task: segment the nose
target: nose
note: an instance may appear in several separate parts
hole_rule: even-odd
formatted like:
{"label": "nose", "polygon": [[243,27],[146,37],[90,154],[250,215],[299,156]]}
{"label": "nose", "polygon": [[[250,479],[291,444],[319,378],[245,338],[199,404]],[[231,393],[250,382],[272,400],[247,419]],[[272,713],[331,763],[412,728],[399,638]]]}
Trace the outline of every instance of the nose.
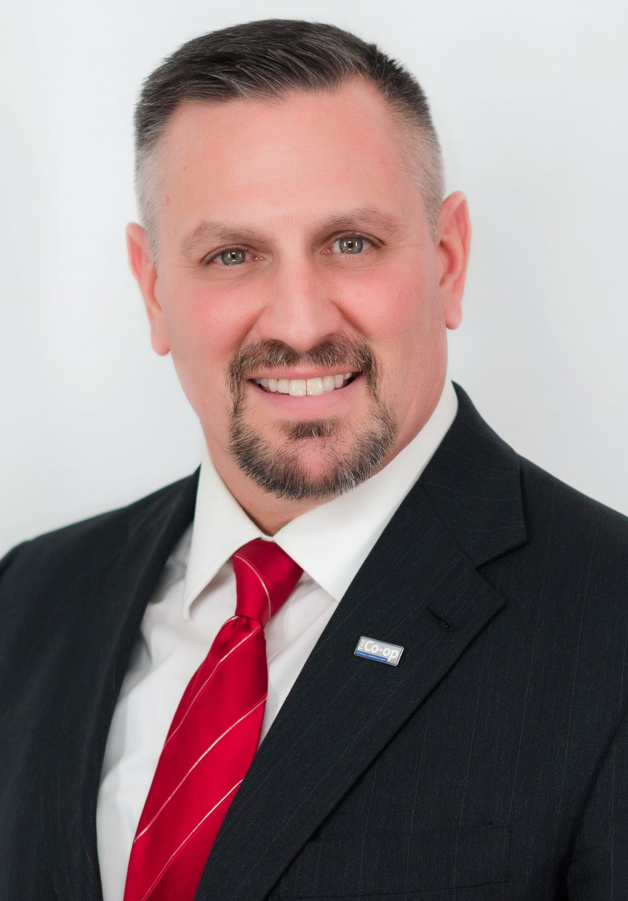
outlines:
{"label": "nose", "polygon": [[256,324],[259,340],[280,340],[297,351],[303,353],[341,331],[342,315],[335,298],[333,275],[316,266],[316,261],[304,255],[297,259],[278,261],[272,278],[266,287],[265,302]]}

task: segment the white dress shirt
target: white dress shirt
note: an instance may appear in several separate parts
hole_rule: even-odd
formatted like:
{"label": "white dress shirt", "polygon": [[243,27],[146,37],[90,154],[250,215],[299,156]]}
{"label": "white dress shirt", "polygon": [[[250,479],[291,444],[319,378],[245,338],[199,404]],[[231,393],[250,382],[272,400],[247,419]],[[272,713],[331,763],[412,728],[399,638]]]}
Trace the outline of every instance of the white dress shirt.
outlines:
{"label": "white dress shirt", "polygon": [[236,601],[235,579],[230,558],[237,549],[255,537],[273,540],[305,570],[294,591],[266,627],[269,690],[262,730],[263,740],[308,657],[346,591],[384,529],[442,441],[457,413],[457,397],[448,378],[438,404],[424,428],[384,469],[354,489],[316,507],[291,521],[268,539],[243,511],[215,470],[207,451],[202,461],[194,520],[174,549],[149,602],[115,710],[107,742],[97,806],[97,835],[104,901],[122,901],[131,846],[170,723],[189,680],[204,659],[220,627],[234,613]]}

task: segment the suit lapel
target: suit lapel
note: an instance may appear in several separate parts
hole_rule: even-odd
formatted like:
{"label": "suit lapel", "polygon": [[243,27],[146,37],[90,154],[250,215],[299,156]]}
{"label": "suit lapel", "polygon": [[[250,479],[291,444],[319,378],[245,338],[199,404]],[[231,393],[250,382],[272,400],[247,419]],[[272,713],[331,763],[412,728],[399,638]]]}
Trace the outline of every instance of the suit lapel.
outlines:
{"label": "suit lapel", "polygon": [[[88,579],[78,566],[76,581],[79,614],[68,625],[68,651],[63,672],[63,684],[51,696],[51,702],[59,717],[49,755],[53,772],[47,784],[51,785],[51,796],[46,802],[55,813],[50,836],[50,867],[59,901],[102,901],[96,837],[96,807],[102,764],[110,723],[146,605],[171,551],[193,516],[198,473],[191,477],[171,486],[119,514],[111,514],[111,531],[101,530],[103,553],[102,571],[98,576],[90,571]],[[110,560],[110,546],[117,548],[117,554]]]}
{"label": "suit lapel", "polygon": [[[504,603],[475,567],[525,542],[517,460],[512,451],[486,426],[458,387],[460,408],[457,419],[419,482],[402,504],[342,600],[263,743],[225,819],[199,887],[197,901],[224,898],[258,901],[264,897],[318,826]],[[103,561],[101,574],[77,572],[77,586],[85,586],[79,614],[68,626],[68,653],[63,684],[50,689],[51,705],[59,719],[50,751],[50,809],[55,812],[49,835],[50,865],[58,901],[102,901],[96,842],[96,805],[104,751],[114,709],[146,606],[172,548],[192,519],[197,485],[197,473],[111,520],[123,538],[108,536],[118,551]],[[360,634],[406,647],[399,668],[389,667],[353,656]],[[68,683],[84,686],[81,692],[66,688]]]}
{"label": "suit lapel", "polygon": [[[525,542],[517,459],[482,421],[459,388],[460,411],[456,421],[423,476],[402,504],[348,590],[306,664],[261,747],[223,823],[198,890],[197,901],[225,898],[262,901],[311,835],[397,731],[436,686],[474,638],[506,602],[478,572],[476,566]],[[356,657],[353,652],[361,634],[406,648],[399,666],[394,668]]]}

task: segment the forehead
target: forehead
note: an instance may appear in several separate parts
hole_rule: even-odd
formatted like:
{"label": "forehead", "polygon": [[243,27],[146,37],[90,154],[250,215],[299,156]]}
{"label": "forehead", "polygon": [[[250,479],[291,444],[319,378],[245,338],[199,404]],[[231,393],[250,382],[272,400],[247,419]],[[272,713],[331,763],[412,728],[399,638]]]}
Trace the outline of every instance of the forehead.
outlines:
{"label": "forehead", "polygon": [[195,218],[236,219],[300,224],[315,214],[316,219],[334,215],[340,208],[369,207],[402,217],[422,216],[422,203],[418,186],[411,173],[410,150],[392,113],[375,86],[357,79],[332,91],[311,93],[291,92],[276,101],[236,100],[223,103],[184,102],[175,110],[162,137],[160,206],[172,229],[193,227]]}

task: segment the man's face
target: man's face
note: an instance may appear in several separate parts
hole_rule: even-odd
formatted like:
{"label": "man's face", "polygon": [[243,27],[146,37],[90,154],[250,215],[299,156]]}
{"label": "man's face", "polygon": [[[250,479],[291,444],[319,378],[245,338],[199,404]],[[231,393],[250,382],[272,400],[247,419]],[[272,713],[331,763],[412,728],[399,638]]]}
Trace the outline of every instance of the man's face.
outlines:
{"label": "man's face", "polygon": [[334,92],[291,93],[278,102],[182,103],[173,115],[164,134],[157,228],[158,263],[153,271],[139,226],[129,227],[130,257],[147,303],[154,349],[160,353],[171,352],[183,389],[200,419],[209,449],[223,479],[236,469],[268,493],[293,499],[325,498],[354,486],[387,462],[413,438],[428,419],[440,395],[446,371],[446,327],[457,327],[468,244],[467,207],[461,195],[452,195],[441,209],[439,241],[432,237],[418,184],[408,168],[409,152],[383,99],[370,84],[353,80]]}

